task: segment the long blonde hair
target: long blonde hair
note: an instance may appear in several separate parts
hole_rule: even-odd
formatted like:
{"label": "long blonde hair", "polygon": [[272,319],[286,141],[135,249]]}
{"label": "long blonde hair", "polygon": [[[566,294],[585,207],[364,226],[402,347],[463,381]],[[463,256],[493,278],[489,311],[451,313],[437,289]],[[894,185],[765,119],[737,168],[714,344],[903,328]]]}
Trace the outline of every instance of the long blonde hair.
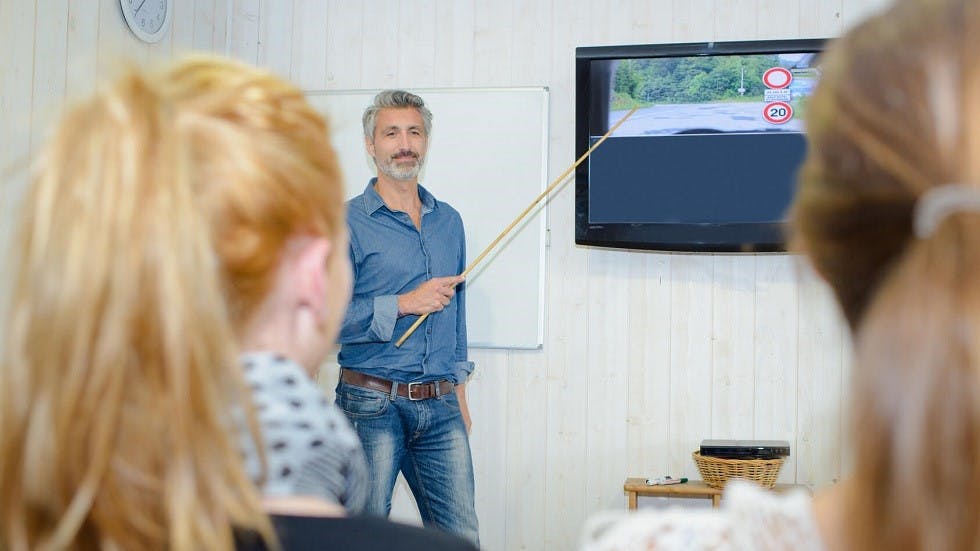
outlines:
{"label": "long blonde hair", "polygon": [[272,544],[276,540],[253,483],[246,476],[234,429],[244,416],[255,434],[254,414],[236,359],[236,335],[269,291],[275,267],[287,238],[297,234],[333,236],[343,231],[343,193],[339,171],[325,123],[297,89],[261,71],[217,58],[190,58],[156,74],[132,71],[68,113],[42,155],[21,215],[0,375],[0,548],[231,549],[234,529],[257,532]]}
{"label": "long blonde hair", "polygon": [[857,354],[852,412],[855,470],[843,513],[846,540],[853,549],[969,550],[980,548],[980,218],[980,213],[963,211],[948,217],[929,237],[913,236],[913,215],[918,201],[927,191],[944,184],[969,184],[980,194],[980,70],[975,57],[980,48],[980,4],[974,0],[901,0],[846,34],[826,52],[821,82],[809,104],[808,129],[811,149],[801,173],[801,184],[792,214],[799,244],[832,286],[855,333]]}

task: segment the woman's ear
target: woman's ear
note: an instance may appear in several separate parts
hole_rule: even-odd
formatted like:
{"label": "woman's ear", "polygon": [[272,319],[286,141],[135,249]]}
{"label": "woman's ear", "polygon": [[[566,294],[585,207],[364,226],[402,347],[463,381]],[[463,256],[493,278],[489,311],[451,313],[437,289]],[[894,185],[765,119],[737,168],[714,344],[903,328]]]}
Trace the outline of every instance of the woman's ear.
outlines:
{"label": "woman's ear", "polygon": [[331,249],[331,244],[329,240],[323,237],[303,237],[293,260],[294,273],[291,279],[295,286],[294,295],[297,306],[310,308],[316,319],[321,319],[325,316],[326,280],[326,261]]}

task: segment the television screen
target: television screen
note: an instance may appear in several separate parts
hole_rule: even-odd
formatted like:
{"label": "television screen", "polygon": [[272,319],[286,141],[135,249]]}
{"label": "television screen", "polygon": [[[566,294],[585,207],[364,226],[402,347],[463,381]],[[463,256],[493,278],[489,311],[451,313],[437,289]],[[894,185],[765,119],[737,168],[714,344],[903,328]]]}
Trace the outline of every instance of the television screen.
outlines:
{"label": "television screen", "polygon": [[802,121],[807,101],[819,77],[818,55],[824,40],[788,40],[778,41],[595,47],[577,48],[577,149],[580,156],[632,108],[639,107],[576,171],[576,243],[624,248],[693,251],[784,251],[784,219],[795,188],[795,174],[805,154],[806,144]]}

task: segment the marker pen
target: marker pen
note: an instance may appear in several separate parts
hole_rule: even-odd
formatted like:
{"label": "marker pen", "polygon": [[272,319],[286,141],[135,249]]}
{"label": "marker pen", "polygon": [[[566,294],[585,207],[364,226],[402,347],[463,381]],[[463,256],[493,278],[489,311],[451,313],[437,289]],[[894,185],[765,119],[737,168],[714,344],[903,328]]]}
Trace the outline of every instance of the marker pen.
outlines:
{"label": "marker pen", "polygon": [[674,478],[670,476],[666,476],[664,477],[650,478],[646,480],[646,485],[667,485],[684,483],[688,482],[688,478],[684,477],[678,478]]}

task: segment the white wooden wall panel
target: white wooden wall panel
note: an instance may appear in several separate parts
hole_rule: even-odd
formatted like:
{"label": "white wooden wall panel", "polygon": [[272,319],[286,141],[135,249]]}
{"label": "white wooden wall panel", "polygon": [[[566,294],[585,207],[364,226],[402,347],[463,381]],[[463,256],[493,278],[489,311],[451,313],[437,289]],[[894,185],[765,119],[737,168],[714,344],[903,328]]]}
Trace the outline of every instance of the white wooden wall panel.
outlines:
{"label": "white wooden wall panel", "polygon": [[[498,0],[474,0],[473,65],[472,86],[494,86],[509,85],[511,77],[510,67],[515,43],[512,26],[512,6],[510,2]],[[530,37],[518,37],[522,43]]]}
{"label": "white wooden wall panel", "polygon": [[260,0],[232,0],[232,28],[228,30],[230,51],[235,51],[238,58],[254,65],[259,62]]}
{"label": "white wooden wall panel", "polygon": [[456,0],[436,0],[433,17],[436,23],[436,30],[434,34],[435,48],[433,63],[433,85],[437,87],[465,86],[473,81],[474,67],[473,59],[474,45],[474,31],[475,5],[471,2],[460,2]]}
{"label": "white wooden wall panel", "polygon": [[[211,17],[218,8],[221,14],[227,14],[226,0],[176,0],[172,29],[158,44],[148,45],[137,40],[127,29],[117,0],[0,0],[0,50],[3,54],[0,72],[0,164],[0,247],[6,247],[11,236],[15,212],[27,185],[27,163],[36,154],[64,111],[65,104],[91,94],[100,80],[114,76],[127,64],[139,64],[171,57],[172,52],[191,50],[198,38],[206,51],[215,42],[210,22],[206,31],[197,32],[195,19],[200,12]],[[222,33],[218,51],[224,53],[225,45]],[[7,273],[3,265],[6,257],[0,257],[0,273]]]}
{"label": "white wooden wall panel", "polygon": [[[547,489],[548,480],[543,475],[547,458],[548,411],[547,407],[548,371],[539,351],[496,351],[508,362],[508,379],[497,379],[498,384],[508,389],[508,418],[522,427],[522,431],[507,431],[506,448],[503,456],[508,464],[505,503],[508,509],[506,519],[508,529],[503,540],[504,549],[544,549],[546,514],[550,500]],[[550,71],[550,27],[544,30],[540,22],[548,20],[549,7],[540,2],[511,1],[476,3],[475,18],[485,17],[487,30],[482,34],[475,35],[474,46],[484,61],[486,70],[481,72],[482,63],[474,56],[473,85],[483,86],[506,82],[510,85],[547,85]],[[532,29],[529,25],[537,25],[539,29]],[[460,185],[466,185],[464,175]]]}
{"label": "white wooden wall panel", "polygon": [[708,436],[712,438],[737,438],[753,434],[755,378],[755,350],[754,343],[756,306],[755,301],[755,256],[718,255],[714,259],[714,273],[712,303],[712,336],[711,431]]}
{"label": "white wooden wall panel", "polygon": [[398,75],[412,75],[410,86],[419,88],[434,86],[435,34],[436,19],[434,15],[435,0],[403,0],[396,11],[400,27],[398,47],[391,51],[391,55],[398,59]]}
{"label": "white wooden wall panel", "polygon": [[193,3],[194,16],[192,28],[192,48],[197,51],[213,51],[212,42],[213,38],[212,27],[212,23],[214,15],[214,3],[209,0],[194,0]]}
{"label": "white wooden wall panel", "polygon": [[476,509],[481,522],[481,544],[487,549],[506,549],[505,540],[507,531],[499,528],[501,512],[507,510],[507,493],[500,487],[508,478],[508,467],[511,463],[507,458],[508,447],[501,444],[507,441],[509,422],[500,422],[501,417],[509,414],[511,410],[508,406],[511,396],[508,386],[510,364],[508,355],[482,349],[471,350],[471,358],[479,367],[468,386],[479,391],[467,393],[473,425],[470,437],[476,483]]}
{"label": "white wooden wall panel", "polygon": [[[528,361],[532,353],[524,351],[507,351],[502,354],[506,357],[508,377],[507,382],[494,378],[507,389],[506,415],[507,429],[505,433],[503,458],[507,463],[507,476],[503,483],[508,531],[503,536],[504,549],[517,549],[523,546],[529,549],[538,549],[543,547],[544,532],[537,528],[543,526],[548,501],[545,494],[546,481],[542,475],[546,457],[546,441],[542,436],[547,433],[547,423],[545,393],[545,374],[539,363]],[[493,484],[479,486],[493,492]],[[496,422],[492,419],[479,420],[481,423]],[[479,388],[473,385],[472,389],[479,393]],[[512,430],[519,425],[520,430]],[[487,531],[485,524],[482,531]]]}
{"label": "white wooden wall panel", "polygon": [[68,38],[68,0],[39,0],[35,5],[34,62],[31,119],[30,123],[31,133],[30,149],[33,153],[38,150],[47,134],[46,130],[60,115],[66,89],[67,44]]}
{"label": "white wooden wall panel", "polygon": [[193,49],[195,12],[195,3],[193,0],[175,1],[173,19],[174,23],[168,36],[168,41],[170,57],[177,57],[192,51]]}
{"label": "white wooden wall panel", "polygon": [[66,97],[70,99],[84,96],[95,90],[97,79],[97,57],[99,34],[99,27],[98,10],[93,9],[93,2],[85,2],[69,1],[68,6],[68,21],[65,68],[66,82]]}
{"label": "white wooden wall panel", "polygon": [[834,35],[841,24],[842,0],[800,0],[800,14],[799,37],[804,38]]}
{"label": "white wooden wall panel", "polygon": [[633,19],[632,27],[633,31],[630,40],[634,40],[638,43],[662,43],[674,41],[673,10],[674,0],[651,0],[647,2],[633,2]]}
{"label": "white wooden wall panel", "polygon": [[628,370],[626,423],[627,427],[626,473],[647,473],[658,476],[670,473],[669,452],[667,448],[671,395],[670,364],[670,331],[672,320],[670,308],[672,281],[670,276],[672,255],[655,253],[639,253],[640,262],[631,264],[627,297],[632,304],[627,313],[629,338],[626,363],[624,368]]}
{"label": "white wooden wall panel", "polygon": [[[400,4],[399,0],[363,2],[363,20],[361,70],[360,88],[376,89],[389,88],[399,85],[398,76],[398,49],[403,47],[398,18]],[[331,29],[336,29],[341,22],[328,22]],[[339,84],[338,88],[351,88]],[[404,78],[412,79],[411,74]],[[412,0],[402,0],[408,3]]]}
{"label": "white wooden wall panel", "polygon": [[799,316],[799,353],[800,357],[797,390],[797,412],[796,481],[813,486],[824,486],[835,481],[841,471],[840,451],[843,447],[841,404],[842,373],[841,358],[845,329],[839,311],[828,288],[817,280],[815,275],[801,260],[800,264],[799,303],[800,311],[808,314]]}
{"label": "white wooden wall panel", "polygon": [[631,0],[607,0],[603,2],[593,2],[590,7],[590,23],[591,45],[603,45],[616,43],[616,36],[631,25]]}
{"label": "white wooden wall panel", "polygon": [[[482,537],[486,549],[574,549],[583,520],[597,509],[623,506],[621,479],[629,475],[695,474],[689,454],[702,438],[713,436],[785,438],[794,449],[780,479],[823,487],[851,465],[845,441],[851,365],[848,333],[826,287],[786,255],[718,256],[594,250],[573,245],[573,190],[569,183],[548,202],[549,235],[545,347],[539,351],[474,350],[479,371],[469,388],[474,414],[473,446]],[[833,36],[889,2],[882,0],[613,0],[607,2],[536,0],[233,0],[230,29],[228,1],[180,0],[195,17],[169,40],[203,40],[197,26],[203,12],[218,16],[210,33],[211,47],[221,52],[230,31],[231,52],[291,75],[305,88],[327,88],[544,85],[552,89],[549,173],[555,177],[574,160],[574,47],[578,45]],[[47,67],[0,104],[30,113],[30,104],[89,85],[82,73]],[[5,1],[0,7],[3,49],[22,40],[58,50],[66,44],[64,36],[50,45],[31,31],[10,24],[17,9]],[[77,9],[73,0],[68,11],[68,43],[92,43],[91,34],[71,25]],[[38,9],[64,10],[65,0],[38,2]],[[74,53],[69,47],[57,63],[68,65]],[[99,32],[99,48],[117,43]],[[150,59],[161,53],[150,46],[145,53]],[[100,29],[109,21],[102,13]]]}
{"label": "white wooden wall panel", "polygon": [[[756,366],[754,384],[754,438],[786,440],[790,442],[792,449],[799,451],[799,442],[795,440],[798,355],[798,310],[796,276],[792,257],[784,255],[759,255],[756,260],[755,353]],[[795,475],[795,465],[797,454],[792,454],[785,462],[779,476],[780,482],[793,482]]]}
{"label": "white wooden wall panel", "polygon": [[276,4],[276,9],[268,9],[268,5],[260,2],[260,10],[258,35],[258,64],[285,78],[290,78],[292,61],[293,8],[294,4],[293,0],[279,0]]}
{"label": "white wooden wall panel", "polygon": [[512,31],[515,37],[526,37],[521,41],[515,41],[515,50],[512,54],[511,75],[511,85],[520,86],[532,86],[547,85],[551,70],[552,54],[551,48],[553,27],[549,23],[552,19],[552,7],[551,3],[535,0],[513,0],[513,18]]}
{"label": "white wooden wall panel", "polygon": [[[0,72],[0,129],[0,177],[3,181],[3,192],[0,196],[0,245],[6,244],[11,234],[12,226],[5,222],[11,220],[17,201],[22,194],[25,186],[32,132],[31,128],[34,82],[35,5],[27,1],[0,2],[0,46],[3,68]],[[5,262],[0,262],[0,273],[6,273]]]}
{"label": "white wooden wall panel", "polygon": [[[606,369],[598,370],[588,369],[586,377],[587,414],[586,423],[586,468],[580,468],[578,473],[586,479],[585,496],[587,509],[593,510],[615,507],[619,501],[605,489],[622,483],[621,478],[626,466],[627,405],[626,400],[627,392],[629,345],[628,316],[625,310],[618,316],[611,317],[597,314],[607,312],[609,308],[629,303],[628,282],[629,253],[618,251],[596,250],[589,253],[589,274],[590,278],[587,321],[589,345],[586,357],[586,365],[604,365]],[[603,345],[592,346],[593,339]]]}
{"label": "white wooden wall panel", "polygon": [[[672,23],[672,42],[700,42],[714,40],[715,32],[715,18],[716,0],[673,0],[672,11],[673,16]],[[725,2],[722,0],[718,0],[717,5]]]}
{"label": "white wooden wall panel", "polygon": [[220,52],[224,51],[224,32],[218,30],[223,28],[223,20],[226,16],[226,12],[218,9],[217,4],[225,4],[228,0],[193,0],[194,7],[193,36],[192,48],[197,51]]}
{"label": "white wooden wall panel", "polygon": [[742,40],[747,36],[758,36],[758,24],[759,20],[757,8],[757,0],[730,0],[717,3],[715,11],[715,39],[720,41],[733,40]]}
{"label": "white wooden wall panel", "polygon": [[783,0],[757,0],[756,12],[758,19],[758,38],[769,39],[778,39],[799,37],[800,18],[799,3]]}
{"label": "white wooden wall panel", "polygon": [[230,27],[233,23],[231,19],[233,12],[230,0],[210,0],[214,5],[212,27],[212,38],[210,48],[204,47],[204,51],[227,55],[230,50]]}
{"label": "white wooden wall panel", "polygon": [[[295,0],[293,6],[291,79],[304,90],[315,90],[324,88],[326,73],[327,38],[329,34],[327,28],[328,20],[327,16],[328,2],[321,0]],[[268,9],[275,9],[275,2],[267,3]],[[369,2],[368,5],[379,3]]]}
{"label": "white wooden wall panel", "polygon": [[328,6],[327,21],[343,21],[344,25],[331,25],[327,36],[326,79],[325,89],[336,88],[337,82],[343,82],[346,88],[360,88],[361,63],[363,43],[362,36],[369,34],[364,32],[364,20],[363,3],[358,0],[344,0],[342,1],[331,1]]}
{"label": "white wooden wall panel", "polygon": [[671,260],[670,349],[668,441],[664,443],[670,451],[668,469],[672,476],[683,476],[694,472],[691,454],[711,430],[712,349],[711,345],[712,315],[711,301],[712,289],[712,257],[705,255],[675,255]]}

